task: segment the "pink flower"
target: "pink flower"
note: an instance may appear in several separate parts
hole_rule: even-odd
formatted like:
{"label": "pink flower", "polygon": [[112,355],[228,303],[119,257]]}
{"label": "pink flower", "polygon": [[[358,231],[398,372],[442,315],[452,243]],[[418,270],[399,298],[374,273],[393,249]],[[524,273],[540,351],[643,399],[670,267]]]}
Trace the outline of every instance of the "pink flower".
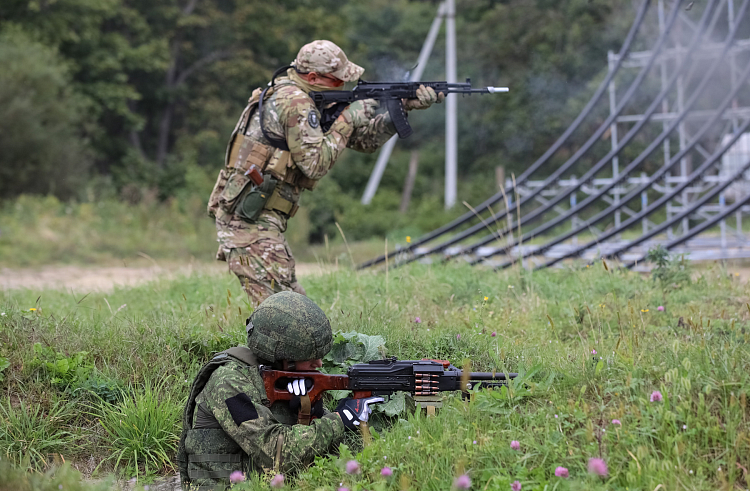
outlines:
{"label": "pink flower", "polygon": [[355,460],[351,460],[346,463],[346,473],[349,474],[357,474],[361,473],[361,470],[359,465],[357,461]]}
{"label": "pink flower", "polygon": [[470,488],[471,486],[471,480],[468,475],[464,474],[455,479],[453,485],[458,489],[465,490]]}
{"label": "pink flower", "polygon": [[457,340],[460,340],[461,339],[461,335],[459,334],[457,334],[456,337]]}
{"label": "pink flower", "polygon": [[559,466],[555,470],[555,476],[564,478],[568,478],[569,476],[569,472],[567,468]]}
{"label": "pink flower", "polygon": [[271,488],[280,488],[284,486],[284,475],[282,474],[277,474],[271,479],[270,484]]}
{"label": "pink flower", "polygon": [[513,440],[512,442],[511,440],[510,447],[511,449],[516,451],[520,450],[520,442],[515,440]]}
{"label": "pink flower", "polygon": [[660,391],[653,391],[650,397],[650,402],[661,402],[663,398],[663,397]]}
{"label": "pink flower", "polygon": [[345,487],[339,487],[337,491],[349,491],[349,489]]}
{"label": "pink flower", "polygon": [[522,486],[520,482],[521,481],[515,480],[511,485],[511,490],[514,491],[521,491]]}
{"label": "pink flower", "polygon": [[599,476],[605,476],[608,474],[608,470],[606,462],[600,458],[590,458],[588,462],[588,469],[589,473],[595,474]]}
{"label": "pink flower", "polygon": [[665,307],[663,306],[658,306],[657,309],[659,311],[664,311],[665,309]]}
{"label": "pink flower", "polygon": [[419,316],[417,316],[414,321],[416,323],[421,323],[421,320]]}
{"label": "pink flower", "polygon": [[621,421],[618,419],[613,419],[612,422],[612,424],[621,425]]}
{"label": "pink flower", "polygon": [[496,331],[493,331],[491,334],[492,337],[496,337],[497,334]]}
{"label": "pink flower", "polygon": [[392,476],[393,472],[391,468],[387,467],[383,467],[381,471],[381,476],[388,477]]}
{"label": "pink flower", "polygon": [[232,484],[245,481],[246,477],[245,478],[245,474],[240,471],[235,471],[230,474],[229,479]]}
{"label": "pink flower", "polygon": [[592,349],[591,354],[596,355],[597,353],[598,352],[594,349]]}

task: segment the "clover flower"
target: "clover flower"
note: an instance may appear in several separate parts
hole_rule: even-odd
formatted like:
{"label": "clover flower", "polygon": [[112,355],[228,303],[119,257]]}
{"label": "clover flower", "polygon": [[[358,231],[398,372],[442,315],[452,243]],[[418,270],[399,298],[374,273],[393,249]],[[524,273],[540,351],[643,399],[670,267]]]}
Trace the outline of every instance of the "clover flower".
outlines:
{"label": "clover flower", "polygon": [[511,449],[516,451],[520,450],[520,442],[516,440],[512,440],[514,441],[511,441],[510,446]]}
{"label": "clover flower", "polygon": [[454,487],[458,489],[465,490],[471,488],[471,480],[468,475],[464,474],[457,477],[454,481]]}
{"label": "clover flower", "polygon": [[621,421],[618,419],[613,419],[611,423],[613,424],[620,425],[621,425]]}
{"label": "clover flower", "polygon": [[591,354],[596,355],[597,353],[598,352],[594,349],[592,349]]}
{"label": "clover flower", "polygon": [[492,337],[496,337],[497,335],[496,331],[493,331],[491,334]]}
{"label": "clover flower", "polygon": [[421,320],[419,316],[416,316],[414,322],[417,323],[421,323]]}
{"label": "clover flower", "polygon": [[663,398],[661,392],[657,390],[658,391],[653,391],[650,397],[650,402],[661,402]]}
{"label": "clover flower", "polygon": [[514,491],[521,491],[522,487],[520,481],[516,480],[511,485],[511,490]]}
{"label": "clover flower", "polygon": [[665,309],[665,307],[663,306],[658,306],[657,309],[659,311],[664,311]]}
{"label": "clover flower", "polygon": [[557,477],[568,478],[569,476],[569,472],[567,468],[560,466],[558,466],[555,470],[555,476]]}
{"label": "clover flower", "polygon": [[606,462],[600,458],[590,458],[588,462],[588,472],[600,476],[605,476],[608,474],[608,470]]}
{"label": "clover flower", "polygon": [[247,479],[246,478],[245,474],[240,471],[235,471],[230,474],[229,479],[232,484],[245,481]]}
{"label": "clover flower", "polygon": [[391,468],[389,467],[383,467],[381,471],[381,476],[385,477],[389,477],[392,476],[393,472]]}
{"label": "clover flower", "polygon": [[271,488],[280,488],[284,486],[284,475],[282,474],[277,474],[271,479],[270,484]]}
{"label": "clover flower", "polygon": [[461,339],[461,335],[460,333],[456,335],[456,339],[459,340]]}
{"label": "clover flower", "polygon": [[357,474],[361,473],[361,471],[359,463],[355,460],[351,460],[346,463],[346,473],[349,474]]}

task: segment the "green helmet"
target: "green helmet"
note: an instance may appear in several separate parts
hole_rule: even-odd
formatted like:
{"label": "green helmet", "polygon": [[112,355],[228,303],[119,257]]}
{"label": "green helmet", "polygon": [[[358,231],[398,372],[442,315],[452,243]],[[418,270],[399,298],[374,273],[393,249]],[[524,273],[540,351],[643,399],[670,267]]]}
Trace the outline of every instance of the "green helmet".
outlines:
{"label": "green helmet", "polygon": [[328,319],[322,309],[306,296],[290,291],[284,291],[270,296],[260,304],[247,321],[247,345],[260,359],[270,362],[283,360],[300,361],[319,359],[326,355],[332,347],[332,330]]}

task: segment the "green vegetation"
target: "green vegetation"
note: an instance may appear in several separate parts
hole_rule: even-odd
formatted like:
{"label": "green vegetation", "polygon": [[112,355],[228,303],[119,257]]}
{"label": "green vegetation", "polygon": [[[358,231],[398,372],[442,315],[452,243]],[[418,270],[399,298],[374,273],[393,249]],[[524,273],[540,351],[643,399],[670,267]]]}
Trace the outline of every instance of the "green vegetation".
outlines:
{"label": "green vegetation", "polygon": [[[46,1],[6,0],[0,6],[0,149],[0,201],[26,194],[53,195],[75,205],[119,200],[142,206],[140,213],[153,210],[153,200],[170,204],[190,196],[203,208],[223,160],[227,139],[251,90],[266,83],[275,69],[292,61],[300,47],[313,39],[329,38],[343,47],[351,60],[365,67],[367,80],[401,80],[414,65],[438,6],[422,0],[338,0],[261,2],[257,0],[217,1],[69,0]],[[507,176],[517,175],[559,136],[590,96],[593,87],[607,70],[607,50],[618,50],[634,13],[633,3],[625,0],[505,1],[465,0],[460,3],[457,21],[459,77],[470,77],[476,85],[510,85],[510,93],[492,97],[465,97],[459,102],[459,200],[477,204],[496,189],[495,166],[505,166]],[[396,234],[417,236],[465,209],[443,214],[444,112],[439,107],[410,116],[416,134],[397,146],[372,206],[358,204],[376,157],[348,151],[315,191],[301,198],[309,219],[297,231],[305,240],[320,243],[337,235],[336,220],[352,240]],[[398,212],[411,152],[419,150],[419,166],[408,217]],[[424,79],[445,79],[442,33],[424,73]],[[157,242],[161,227],[149,229],[149,235],[112,245],[114,250],[132,250],[132,243]],[[568,155],[589,132],[584,127],[560,156]],[[194,254],[202,244],[189,243],[176,252]],[[187,224],[167,224],[169,233]],[[694,18],[700,8],[682,14]],[[191,214],[187,226],[200,220]]]}
{"label": "green vegetation", "polygon": [[[455,477],[467,473],[474,489],[505,490],[517,479],[525,489],[654,489],[659,486],[695,489],[747,489],[750,452],[750,334],[748,330],[750,290],[718,265],[698,276],[666,284],[603,264],[585,268],[531,273],[516,269],[499,273],[457,265],[430,267],[416,264],[379,274],[344,271],[304,279],[309,295],[324,309],[341,335],[328,366],[343,366],[377,347],[379,341],[350,333],[383,337],[386,355],[406,359],[436,357],[461,365],[468,359],[475,370],[519,371],[523,376],[504,390],[474,392],[466,402],[457,394],[449,395],[435,418],[407,412],[373,434],[373,442],[363,449],[357,440],[297,476],[285,476],[288,489],[335,489],[342,483],[351,489],[448,489]],[[114,471],[126,479],[138,474],[144,480],[172,471],[173,445],[179,430],[179,407],[199,366],[216,351],[244,342],[243,320],[250,311],[234,278],[197,274],[178,279],[87,295],[54,290],[5,292],[0,310],[0,356],[8,360],[0,403],[11,432],[1,438],[2,458],[43,471],[58,453],[68,462],[102,461],[98,473]],[[92,368],[65,387],[44,364],[34,363],[36,342],[69,359],[82,355],[79,365]],[[105,401],[84,388],[107,385],[124,396]],[[607,477],[587,473],[588,459],[602,457],[608,466]],[[266,488],[270,475],[237,486]],[[358,460],[361,474],[345,473],[348,460]],[[568,468],[570,479],[554,476],[557,466]],[[68,409],[81,403],[92,409],[81,412]],[[119,420],[135,423],[132,430],[119,427]],[[385,465],[394,472],[389,478],[380,475]],[[139,438],[148,430],[154,439]],[[340,343],[354,341],[353,350]]]}

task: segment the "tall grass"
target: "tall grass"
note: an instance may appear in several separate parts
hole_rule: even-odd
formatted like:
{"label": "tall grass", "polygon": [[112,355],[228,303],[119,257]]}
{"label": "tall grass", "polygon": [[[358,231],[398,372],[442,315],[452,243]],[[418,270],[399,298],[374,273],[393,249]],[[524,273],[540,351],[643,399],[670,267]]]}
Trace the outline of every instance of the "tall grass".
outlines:
{"label": "tall grass", "polygon": [[[441,358],[460,364],[469,358],[475,370],[510,370],[526,374],[507,391],[476,391],[467,401],[450,394],[434,419],[420,413],[404,414],[384,430],[374,432],[373,443],[363,448],[355,444],[338,455],[319,459],[314,467],[285,479],[290,489],[336,489],[340,483],[351,489],[449,489],[455,477],[465,474],[472,480],[472,489],[504,490],[517,480],[525,489],[701,489],[747,489],[750,464],[750,306],[750,290],[719,264],[677,284],[658,282],[637,274],[598,266],[530,273],[517,268],[499,273],[463,265],[424,266],[417,263],[382,274],[343,271],[302,279],[310,296],[325,310],[336,330],[384,336],[387,354],[404,359]],[[244,342],[244,321],[250,310],[234,278],[198,275],[84,296],[54,290],[5,292],[0,306],[0,355],[10,363],[0,388],[10,397],[47,406],[49,393],[74,401],[76,394],[53,384],[47,371],[33,367],[34,343],[41,342],[68,356],[84,352],[97,373],[121,387],[152,385],[154,397],[183,399],[199,366],[214,352]],[[82,427],[74,442],[78,447],[72,458],[106,460],[101,470],[113,470],[119,451],[94,417],[69,415],[67,423]],[[609,467],[607,477],[592,476],[586,469],[590,458],[603,458]],[[344,464],[352,458],[360,462],[362,474],[347,475]],[[568,468],[570,479],[554,476],[556,467]],[[136,470],[120,463],[119,472],[126,477]],[[393,468],[393,477],[380,476],[383,465]],[[111,405],[114,416],[128,403]],[[128,306],[115,313],[106,304]],[[650,399],[654,390],[662,393],[662,401]],[[173,431],[179,423],[179,414],[173,415]],[[510,447],[513,440],[520,442],[519,451]]]}

